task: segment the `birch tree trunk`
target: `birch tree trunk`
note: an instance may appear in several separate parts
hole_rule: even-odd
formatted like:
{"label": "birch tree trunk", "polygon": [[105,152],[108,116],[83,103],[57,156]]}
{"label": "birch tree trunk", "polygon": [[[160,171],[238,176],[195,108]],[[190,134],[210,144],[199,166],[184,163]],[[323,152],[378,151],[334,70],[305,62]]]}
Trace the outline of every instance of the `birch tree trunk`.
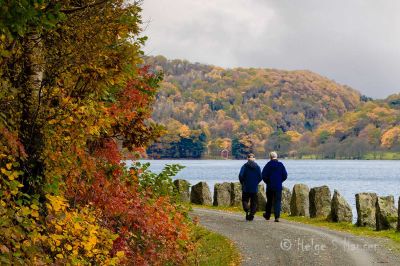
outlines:
{"label": "birch tree trunk", "polygon": [[41,104],[43,82],[44,60],[43,42],[40,34],[36,33],[26,34],[24,38],[22,47],[23,51],[23,61],[22,77],[20,86],[21,114],[21,121],[20,126],[21,140],[28,158],[22,162],[25,172],[23,179],[27,192],[40,192],[41,185],[43,181],[44,171],[43,158],[41,158],[44,143],[42,129],[42,124],[38,120]]}

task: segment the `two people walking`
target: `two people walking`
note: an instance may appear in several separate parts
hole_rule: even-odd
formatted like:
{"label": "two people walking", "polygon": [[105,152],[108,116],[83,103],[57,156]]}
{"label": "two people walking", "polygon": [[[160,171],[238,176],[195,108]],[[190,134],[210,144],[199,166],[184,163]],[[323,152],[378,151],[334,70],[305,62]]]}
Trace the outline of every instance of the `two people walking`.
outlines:
{"label": "two people walking", "polygon": [[258,184],[263,180],[266,185],[266,197],[267,199],[265,211],[262,216],[267,220],[270,219],[273,207],[275,222],[279,222],[281,207],[282,184],[287,178],[287,172],[282,162],[278,161],[278,156],[276,152],[270,152],[270,160],[264,167],[262,171],[259,165],[255,162],[255,158],[254,154],[248,154],[247,159],[248,161],[242,167],[239,174],[239,180],[242,186],[242,201],[243,209],[246,213],[246,220],[252,221],[257,210],[258,200],[257,194],[258,192]]}

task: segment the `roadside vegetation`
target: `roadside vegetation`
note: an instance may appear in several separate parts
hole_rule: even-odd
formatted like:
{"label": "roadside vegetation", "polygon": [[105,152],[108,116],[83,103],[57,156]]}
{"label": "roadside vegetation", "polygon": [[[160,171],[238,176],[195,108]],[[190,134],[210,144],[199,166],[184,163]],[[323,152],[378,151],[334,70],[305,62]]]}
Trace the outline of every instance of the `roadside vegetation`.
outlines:
{"label": "roadside vegetation", "polygon": [[[182,167],[170,164],[158,175],[148,170],[149,165],[135,162],[128,170],[124,155],[129,154],[133,159],[164,132],[164,128],[150,119],[162,74],[150,71],[144,64],[142,47],[146,39],[142,34],[140,1],[129,2],[120,0],[98,1],[87,0],[79,1],[1,1],[0,16],[0,243],[0,265],[186,265],[197,243],[192,241],[207,239],[205,231],[197,238],[191,238],[193,225],[186,208],[175,200],[171,179]],[[198,253],[207,254],[206,248],[201,246]]]}
{"label": "roadside vegetation", "polygon": [[204,266],[212,265],[215,266],[233,266],[240,265],[241,259],[240,253],[237,248],[232,242],[232,241],[221,235],[217,233],[208,230],[201,226],[197,225],[192,228],[192,241],[196,243],[193,251],[189,257],[189,265]]}

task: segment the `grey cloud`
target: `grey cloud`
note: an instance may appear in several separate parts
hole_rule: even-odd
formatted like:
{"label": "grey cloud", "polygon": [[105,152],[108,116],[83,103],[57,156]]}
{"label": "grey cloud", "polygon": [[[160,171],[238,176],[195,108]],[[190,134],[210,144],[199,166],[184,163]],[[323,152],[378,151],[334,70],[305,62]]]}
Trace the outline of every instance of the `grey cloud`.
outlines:
{"label": "grey cloud", "polygon": [[145,0],[143,6],[143,15],[145,20],[151,20],[144,34],[150,37],[145,49],[147,53],[153,55],[161,54],[169,58],[179,58],[226,67],[259,67],[289,69],[308,69],[350,86],[371,97],[382,98],[394,93],[400,92],[400,18],[397,14],[400,9],[400,1],[394,0],[376,1],[372,0],[332,1],[308,0],[299,1],[279,0],[217,0],[213,1],[187,0]]}

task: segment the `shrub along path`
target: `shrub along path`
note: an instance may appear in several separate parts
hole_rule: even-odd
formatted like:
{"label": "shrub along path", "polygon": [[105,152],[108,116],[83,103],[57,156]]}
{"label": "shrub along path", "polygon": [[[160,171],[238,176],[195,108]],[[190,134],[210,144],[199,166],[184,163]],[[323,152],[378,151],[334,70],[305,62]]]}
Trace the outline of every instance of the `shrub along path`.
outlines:
{"label": "shrub along path", "polygon": [[400,255],[390,250],[387,247],[391,240],[378,238],[362,237],[318,227],[297,223],[281,219],[281,223],[275,223],[272,218],[269,222],[260,217],[255,217],[255,221],[249,222],[245,221],[244,216],[236,213],[198,208],[194,208],[192,216],[199,218],[200,224],[211,230],[219,233],[233,240],[242,254],[243,260],[243,265],[364,265],[374,265],[378,264],[391,265],[400,265]]}

